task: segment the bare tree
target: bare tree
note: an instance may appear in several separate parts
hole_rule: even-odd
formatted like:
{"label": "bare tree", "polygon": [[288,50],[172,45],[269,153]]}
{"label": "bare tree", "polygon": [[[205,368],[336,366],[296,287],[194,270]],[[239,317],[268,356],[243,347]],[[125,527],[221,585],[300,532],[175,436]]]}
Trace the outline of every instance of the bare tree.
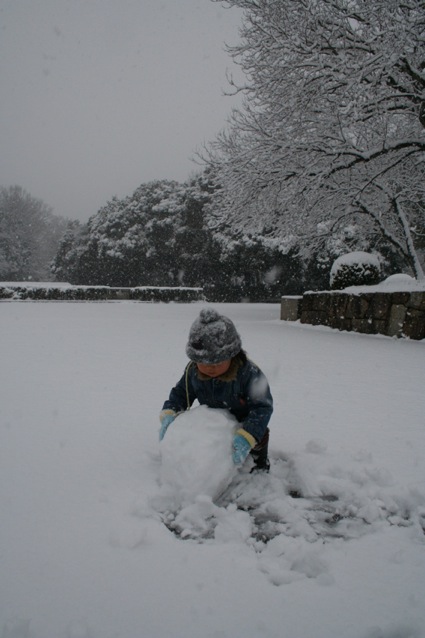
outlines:
{"label": "bare tree", "polygon": [[246,85],[234,89],[245,93],[243,108],[233,111],[227,128],[208,146],[205,158],[222,186],[216,202],[216,214],[224,220],[246,230],[298,236],[305,243],[318,245],[347,224],[354,224],[362,237],[380,235],[395,248],[418,278],[425,277],[415,245],[416,229],[424,228],[425,176],[425,3],[420,0],[263,0],[229,0],[225,4],[245,9],[239,45],[229,48],[229,53],[245,72]]}

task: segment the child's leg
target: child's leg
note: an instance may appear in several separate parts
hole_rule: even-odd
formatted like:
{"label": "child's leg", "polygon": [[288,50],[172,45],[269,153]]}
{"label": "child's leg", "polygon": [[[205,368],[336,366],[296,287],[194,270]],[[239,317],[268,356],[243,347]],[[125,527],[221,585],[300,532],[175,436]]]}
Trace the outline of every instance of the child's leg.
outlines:
{"label": "child's leg", "polygon": [[251,454],[257,468],[262,469],[268,470],[270,466],[269,464],[268,457],[269,431],[268,427],[265,434],[259,443],[251,450]]}

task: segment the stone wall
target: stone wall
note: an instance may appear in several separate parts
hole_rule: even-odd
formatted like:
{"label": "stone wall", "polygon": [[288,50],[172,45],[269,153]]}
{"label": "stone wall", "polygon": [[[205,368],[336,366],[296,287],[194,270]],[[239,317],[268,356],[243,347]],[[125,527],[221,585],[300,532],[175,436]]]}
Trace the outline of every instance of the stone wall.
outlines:
{"label": "stone wall", "polygon": [[389,336],[406,337],[417,340],[425,339],[425,291],[405,292],[367,292],[355,294],[342,291],[330,292],[307,292],[301,297],[283,297],[281,303],[281,319],[293,321],[298,320],[307,324],[328,326],[339,330],[352,331],[369,334],[381,334]]}

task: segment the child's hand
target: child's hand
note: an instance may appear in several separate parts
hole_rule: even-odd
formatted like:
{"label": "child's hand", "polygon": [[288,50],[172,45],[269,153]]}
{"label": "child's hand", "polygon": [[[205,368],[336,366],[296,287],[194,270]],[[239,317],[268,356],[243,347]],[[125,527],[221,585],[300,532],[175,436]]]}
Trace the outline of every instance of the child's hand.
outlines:
{"label": "child's hand", "polygon": [[161,423],[159,435],[159,440],[162,441],[169,426],[175,419],[177,415],[174,411],[170,410],[163,410],[160,414],[160,419]]}
{"label": "child's hand", "polygon": [[236,433],[233,440],[232,451],[232,457],[234,465],[242,465],[246,459],[252,448],[256,443],[255,438],[243,429],[241,427]]}

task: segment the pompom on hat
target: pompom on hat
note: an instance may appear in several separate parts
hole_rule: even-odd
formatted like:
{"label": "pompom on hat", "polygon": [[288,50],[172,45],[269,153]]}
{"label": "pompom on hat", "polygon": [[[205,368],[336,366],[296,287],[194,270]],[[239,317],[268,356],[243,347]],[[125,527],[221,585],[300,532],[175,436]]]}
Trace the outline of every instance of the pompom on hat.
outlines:
{"label": "pompom on hat", "polygon": [[237,355],[241,350],[242,345],[240,337],[232,321],[228,318],[219,314],[214,308],[205,308],[201,310],[199,317],[193,323],[190,329],[188,342],[186,348],[186,353],[189,359],[197,363],[214,364],[230,359]]}

